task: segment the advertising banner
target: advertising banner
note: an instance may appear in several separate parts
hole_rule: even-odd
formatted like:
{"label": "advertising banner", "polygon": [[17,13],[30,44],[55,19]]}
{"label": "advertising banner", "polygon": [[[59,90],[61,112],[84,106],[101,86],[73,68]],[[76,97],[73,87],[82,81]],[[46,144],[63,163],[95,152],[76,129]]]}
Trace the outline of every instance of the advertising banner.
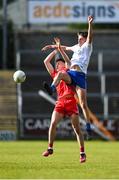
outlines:
{"label": "advertising banner", "polygon": [[52,1],[44,0],[46,1],[34,0],[29,0],[28,3],[28,19],[29,23],[34,24],[61,24],[66,23],[64,24],[71,23],[87,23],[87,19],[88,15],[92,15],[94,18],[95,23],[118,23],[119,21],[119,1],[103,0],[98,0],[88,1],[84,0],[72,1]]}
{"label": "advertising banner", "polygon": [[[22,135],[19,135],[23,138],[28,139],[48,139],[48,132],[50,125],[50,120],[51,122],[50,116],[43,117],[45,116],[41,116],[35,117],[34,115],[32,116],[27,116],[23,117],[23,124],[19,126],[24,126],[19,128],[22,129]],[[58,122],[57,129],[57,139],[70,139],[75,138],[75,134],[72,127],[71,122],[72,121],[68,118],[64,118],[59,124]],[[114,135],[115,139],[119,139],[119,121],[117,120],[103,120],[102,123],[106,129],[112,133]],[[93,139],[102,138],[100,135],[100,132],[99,134],[94,130],[92,130],[92,133]],[[86,132],[84,124],[80,123],[81,125],[81,129],[83,133],[84,137],[86,137]],[[81,123],[81,120],[80,121]]]}

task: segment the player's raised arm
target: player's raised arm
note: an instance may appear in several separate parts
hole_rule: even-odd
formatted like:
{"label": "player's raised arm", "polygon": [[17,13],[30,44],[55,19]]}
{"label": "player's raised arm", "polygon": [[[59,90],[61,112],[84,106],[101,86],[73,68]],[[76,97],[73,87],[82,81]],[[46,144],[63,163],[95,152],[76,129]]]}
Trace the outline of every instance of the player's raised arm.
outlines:
{"label": "player's raised arm", "polygon": [[93,35],[92,28],[93,17],[92,16],[88,16],[88,34],[86,42],[89,44],[93,43],[92,42]]}
{"label": "player's raised arm", "polygon": [[55,42],[56,42],[57,48],[61,54],[64,60],[65,60],[65,64],[66,68],[70,68],[71,63],[69,58],[65,52],[64,53],[64,49],[60,42],[60,39],[58,38],[54,38]]}
{"label": "player's raised arm", "polygon": [[[51,44],[53,45],[47,45],[42,48],[41,51],[45,51],[49,49],[56,49],[57,47],[57,45],[55,44]],[[62,45],[62,49],[68,51],[72,51],[72,48],[67,46]]]}
{"label": "player's raised arm", "polygon": [[56,45],[52,45],[54,44],[50,45],[47,45],[42,48],[41,51],[45,51],[49,49],[53,49],[56,48]]}
{"label": "player's raised arm", "polygon": [[45,58],[44,63],[46,68],[50,75],[54,72],[54,68],[52,64],[51,65],[51,61],[56,54],[57,52],[57,50],[55,50],[52,52]]}

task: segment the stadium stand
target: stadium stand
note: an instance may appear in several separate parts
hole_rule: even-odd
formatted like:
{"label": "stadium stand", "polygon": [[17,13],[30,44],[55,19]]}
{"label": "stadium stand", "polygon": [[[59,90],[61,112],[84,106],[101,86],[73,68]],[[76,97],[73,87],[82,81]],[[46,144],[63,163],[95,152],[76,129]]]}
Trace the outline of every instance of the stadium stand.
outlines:
{"label": "stadium stand", "polygon": [[16,139],[17,133],[17,108],[16,103],[17,105],[16,92],[16,87],[15,83],[14,83],[12,78],[13,72],[11,71],[0,71],[0,85],[1,83],[0,92],[0,131],[0,139],[8,139],[6,140],[13,139],[11,140]]}

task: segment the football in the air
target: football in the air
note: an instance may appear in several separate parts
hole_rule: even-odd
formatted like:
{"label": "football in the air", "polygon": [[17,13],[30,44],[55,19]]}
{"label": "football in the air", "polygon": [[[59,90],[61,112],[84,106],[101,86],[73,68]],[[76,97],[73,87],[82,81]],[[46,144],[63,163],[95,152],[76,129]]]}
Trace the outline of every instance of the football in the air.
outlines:
{"label": "football in the air", "polygon": [[13,78],[16,83],[23,83],[25,81],[26,77],[26,76],[25,72],[21,70],[17,70],[13,75]]}

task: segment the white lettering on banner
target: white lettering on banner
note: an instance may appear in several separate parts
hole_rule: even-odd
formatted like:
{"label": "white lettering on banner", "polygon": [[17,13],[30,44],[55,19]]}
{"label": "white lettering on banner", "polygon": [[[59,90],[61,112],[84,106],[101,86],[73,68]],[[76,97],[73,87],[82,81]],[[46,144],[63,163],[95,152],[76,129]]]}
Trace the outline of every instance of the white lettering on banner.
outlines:
{"label": "white lettering on banner", "polygon": [[28,3],[28,19],[30,23],[46,23],[50,24],[55,23],[77,23],[81,22],[82,23],[86,23],[87,21],[87,16],[89,15],[93,15],[95,23],[107,23],[111,22],[114,23],[119,22],[119,2],[117,1],[105,0],[96,0],[90,1],[86,0],[74,1],[58,1],[60,0],[54,1],[47,1],[49,0],[42,1],[38,0],[32,1],[34,0],[29,0]]}
{"label": "white lettering on banner", "polygon": [[72,130],[72,128],[71,123],[69,119],[64,119],[66,120],[62,121],[58,124],[58,128],[62,129],[71,130]]}
{"label": "white lettering on banner", "polygon": [[[35,130],[40,129],[44,130],[49,128],[50,124],[50,119],[41,119],[43,120],[38,119],[34,119],[30,118],[31,119],[25,119],[25,128],[29,130]],[[61,129],[70,130],[72,129],[71,124],[69,119],[66,119],[62,121],[57,125],[57,128]]]}
{"label": "white lettering on banner", "polygon": [[36,129],[34,130],[39,129],[44,129],[49,128],[50,122],[50,120],[48,119],[42,119],[44,120],[36,119],[37,120],[31,119],[26,119],[25,122],[25,128],[29,130],[31,130]]}

